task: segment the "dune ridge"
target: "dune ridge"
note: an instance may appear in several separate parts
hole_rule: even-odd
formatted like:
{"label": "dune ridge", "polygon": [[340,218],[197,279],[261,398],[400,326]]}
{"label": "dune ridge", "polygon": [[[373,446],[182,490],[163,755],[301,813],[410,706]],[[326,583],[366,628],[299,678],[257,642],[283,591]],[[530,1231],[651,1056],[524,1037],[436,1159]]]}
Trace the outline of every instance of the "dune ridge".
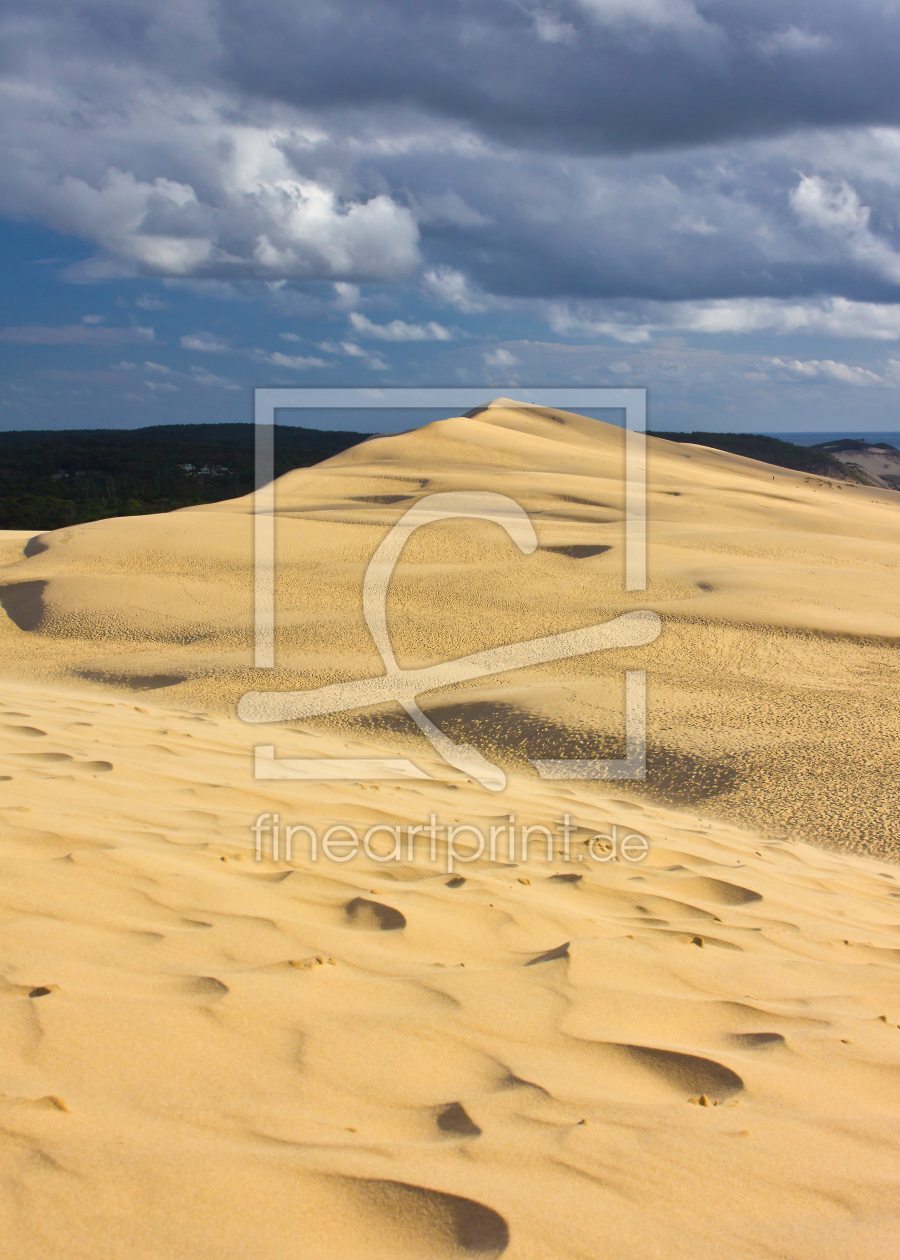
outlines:
{"label": "dune ridge", "polygon": [[[390,584],[387,608],[393,648],[403,668],[425,667],[509,643],[567,632],[640,608],[660,615],[664,630],[654,645],[557,662],[431,693],[422,710],[474,730],[485,754],[523,765],[524,729],[543,731],[543,744],[566,744],[569,756],[618,756],[622,724],[622,672],[648,669],[650,792],[656,799],[749,827],[781,831],[815,842],[896,859],[894,782],[900,772],[896,646],[900,639],[900,515],[893,493],[832,482],[698,447],[648,439],[649,584],[646,592],[623,592],[622,430],[591,419],[498,401],[476,415],[440,422],[410,433],[373,439],[317,466],[288,474],[276,483],[278,570],[277,670],[264,673],[264,689],[290,691],[380,675],[384,668],[363,617],[360,592],[365,566],[391,525],[423,495],[456,490],[492,490],[524,506],[538,535],[538,551],[523,557],[496,524],[447,520],[418,530],[408,542]],[[232,713],[242,694],[262,687],[252,663],[252,497],[163,515],[101,522],[38,536],[0,575],[6,676],[88,687],[161,688],[172,701]],[[389,706],[331,720],[349,731],[380,733],[410,752],[427,746],[411,722]],[[520,717],[502,728],[486,719],[500,704]]]}

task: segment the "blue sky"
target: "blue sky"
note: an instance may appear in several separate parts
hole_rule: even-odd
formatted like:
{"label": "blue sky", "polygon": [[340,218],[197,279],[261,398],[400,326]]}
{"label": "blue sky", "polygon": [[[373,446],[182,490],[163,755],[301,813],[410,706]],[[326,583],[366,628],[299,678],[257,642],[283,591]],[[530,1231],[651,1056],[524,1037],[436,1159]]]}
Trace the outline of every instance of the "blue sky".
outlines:
{"label": "blue sky", "polygon": [[49,0],[40,7],[10,0],[1,23],[6,49],[0,69],[0,424],[5,428],[99,427],[248,419],[253,385],[486,385],[647,385],[654,428],[783,432],[900,430],[900,88],[900,11],[880,0],[718,0],[454,0],[432,7],[401,0]]}

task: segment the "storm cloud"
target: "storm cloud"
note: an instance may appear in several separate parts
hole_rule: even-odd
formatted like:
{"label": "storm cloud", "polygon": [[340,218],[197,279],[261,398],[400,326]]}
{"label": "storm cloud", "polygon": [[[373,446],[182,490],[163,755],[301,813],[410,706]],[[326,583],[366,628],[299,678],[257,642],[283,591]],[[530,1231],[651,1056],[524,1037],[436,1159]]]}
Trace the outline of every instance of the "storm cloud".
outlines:
{"label": "storm cloud", "polygon": [[[69,276],[76,281],[135,275],[269,283],[421,284],[432,299],[463,312],[508,299],[599,304],[573,317],[602,327],[608,303],[697,303],[842,299],[857,305],[894,303],[900,287],[900,230],[895,209],[900,172],[900,16],[894,6],[867,0],[719,0],[453,0],[436,7],[405,0],[100,0],[34,5],[12,0],[5,9],[0,212],[37,221],[92,243],[96,252]],[[623,322],[647,326],[660,318],[626,309]]]}

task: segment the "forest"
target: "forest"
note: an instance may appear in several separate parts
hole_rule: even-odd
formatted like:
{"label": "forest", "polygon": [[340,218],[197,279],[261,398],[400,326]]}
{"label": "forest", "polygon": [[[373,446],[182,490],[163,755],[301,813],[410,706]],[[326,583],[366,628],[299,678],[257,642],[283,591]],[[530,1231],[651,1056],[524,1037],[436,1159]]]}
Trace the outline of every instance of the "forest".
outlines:
{"label": "forest", "polygon": [[[127,430],[72,430],[0,432],[0,528],[48,530],[104,518],[155,513],[242,496],[254,490],[254,426],[248,422],[219,424],[167,425]],[[370,434],[309,429],[276,424],[274,436],[276,477],[294,468],[311,466],[365,440]]]}
{"label": "forest", "polygon": [[675,432],[653,431],[649,435],[675,442],[698,444],[794,470],[845,481],[858,481],[862,484],[869,484],[869,480],[860,470],[848,467],[822,447],[806,447],[773,437],[747,433]]}

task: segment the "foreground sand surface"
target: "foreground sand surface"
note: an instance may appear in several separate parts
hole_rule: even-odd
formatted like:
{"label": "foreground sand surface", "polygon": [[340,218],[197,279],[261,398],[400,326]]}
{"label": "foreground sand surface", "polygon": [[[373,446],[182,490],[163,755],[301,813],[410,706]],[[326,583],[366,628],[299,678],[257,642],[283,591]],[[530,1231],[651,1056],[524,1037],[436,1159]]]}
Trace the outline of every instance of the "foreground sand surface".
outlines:
{"label": "foreground sand surface", "polygon": [[[252,502],[2,538],[3,669],[0,746],[0,1256],[276,1260],[496,1256],[517,1260],[746,1260],[767,1257],[895,1259],[900,1241],[896,1188],[900,1162],[900,881],[897,863],[895,646],[900,630],[900,508],[891,493],[847,487],[699,448],[650,441],[650,581],[645,594],[622,591],[622,436],[609,426],[544,410],[496,406],[480,415],[369,443],[278,483],[278,667],[252,669]],[[361,612],[365,564],[393,521],[423,493],[488,488],[524,504],[535,523],[541,549],[522,557],[495,525],[444,521],[416,533],[397,568],[388,605],[393,646],[405,668],[594,623],[635,607],[658,611],[664,631],[655,644],[531,668],[422,699],[431,718],[507,768],[507,790],[492,795],[440,760],[398,708],[276,727],[241,724],[234,704],[250,688],[306,688],[383,672]],[[647,669],[650,701],[647,783],[540,782],[526,757],[621,755],[623,670]],[[263,812],[322,834],[330,825],[404,827],[401,860],[329,862],[298,832],[291,855],[256,859],[251,824]],[[578,826],[570,850],[507,844],[449,873],[445,844],[407,851],[409,826],[553,824],[566,812]],[[251,750],[262,742],[286,758],[408,755],[427,778],[401,783],[255,781]],[[594,861],[586,841],[613,826],[647,837],[644,860]],[[372,843],[387,858],[388,831]]]}

